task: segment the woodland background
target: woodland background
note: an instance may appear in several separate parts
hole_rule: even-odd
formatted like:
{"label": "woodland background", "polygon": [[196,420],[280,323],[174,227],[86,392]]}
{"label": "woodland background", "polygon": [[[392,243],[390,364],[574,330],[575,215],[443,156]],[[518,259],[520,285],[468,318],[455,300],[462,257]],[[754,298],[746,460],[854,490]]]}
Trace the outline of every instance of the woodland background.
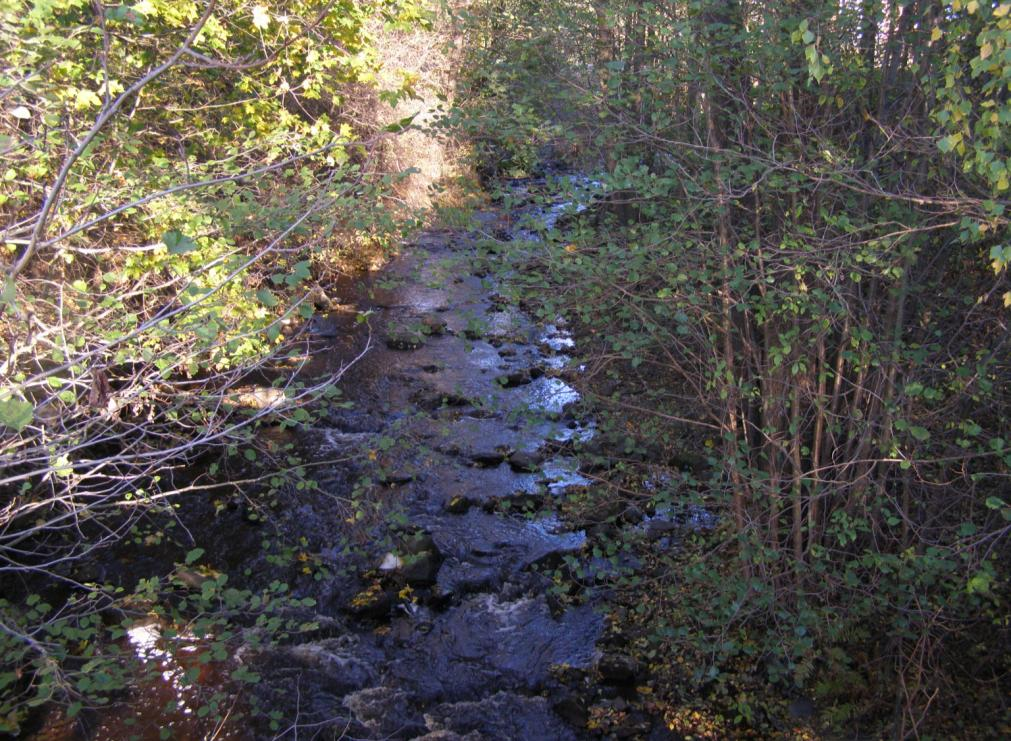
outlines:
{"label": "woodland background", "polygon": [[[232,459],[258,463],[270,488],[312,485],[300,461],[274,458],[256,442],[260,425],[306,423],[317,399],[337,399],[336,377],[302,380],[304,330],[330,279],[354,266],[372,265],[424,220],[423,206],[457,219],[474,171],[493,194],[497,183],[562,164],[600,180],[603,194],[585,213],[565,221],[535,251],[520,244],[501,261],[521,272],[547,318],[563,312],[580,326],[599,411],[615,442],[607,462],[616,495],[634,449],[673,469],[687,455],[679,491],[721,514],[721,528],[621,586],[642,628],[644,656],[668,679],[665,703],[712,710],[717,734],[760,725],[769,687],[813,696],[837,731],[890,737],[998,737],[1008,730],[1009,368],[1011,113],[1011,3],[913,0],[647,2],[480,0],[439,9],[411,0],[323,2],[0,0],[3,256],[0,400],[0,730],[15,732],[34,707],[57,703],[71,715],[127,686],[131,672],[109,646],[136,605],[157,606],[166,583],[144,580],[134,589],[91,582],[84,566],[92,553],[138,534],[140,523],[172,522],[175,500],[211,486]],[[286,597],[233,590],[184,607],[219,629],[237,614],[279,613]],[[247,403],[245,386],[265,373],[276,379],[267,402]],[[701,721],[675,717],[677,728],[698,733]]]}

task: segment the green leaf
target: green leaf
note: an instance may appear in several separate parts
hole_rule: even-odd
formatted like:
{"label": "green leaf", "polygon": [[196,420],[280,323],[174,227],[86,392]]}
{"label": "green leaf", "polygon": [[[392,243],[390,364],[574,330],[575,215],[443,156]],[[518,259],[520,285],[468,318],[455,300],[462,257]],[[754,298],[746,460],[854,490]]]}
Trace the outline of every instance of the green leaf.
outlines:
{"label": "green leaf", "polygon": [[967,590],[970,593],[985,593],[989,592],[992,580],[992,576],[984,570],[975,575],[968,581]]}
{"label": "green leaf", "polygon": [[278,305],[279,301],[269,289],[262,288],[257,291],[256,295],[259,301],[265,306],[269,308],[272,308]]}
{"label": "green leaf", "polygon": [[126,5],[120,5],[106,9],[105,14],[107,19],[111,21],[128,22],[140,26],[144,24],[145,20],[145,15],[133,7]]}
{"label": "green leaf", "polygon": [[912,426],[909,431],[914,438],[918,441],[923,442],[929,439],[931,437],[929,430],[921,426]]}
{"label": "green leaf", "polygon": [[310,278],[311,274],[310,265],[312,264],[307,260],[303,260],[294,265],[291,273],[284,279],[288,286],[293,287],[297,285],[301,282]]}
{"label": "green leaf", "polygon": [[385,131],[393,133],[399,133],[408,130],[419,113],[415,113],[385,127]]}
{"label": "green leaf", "polygon": [[0,400],[0,423],[17,433],[22,431],[32,422],[34,415],[34,409],[33,405],[25,401],[13,398]]}
{"label": "green leaf", "polygon": [[179,230],[170,230],[164,234],[162,240],[168,249],[170,254],[182,254],[197,249],[197,245],[194,240],[184,235]]}
{"label": "green leaf", "polygon": [[74,470],[69,458],[65,453],[56,457],[51,463],[54,474],[62,478],[68,478],[73,474]]}
{"label": "green leaf", "polygon": [[203,548],[197,547],[187,552],[185,559],[185,565],[191,565],[195,562],[202,557],[205,552]]}
{"label": "green leaf", "polygon": [[992,497],[987,498],[985,503],[988,508],[992,510],[999,510],[1007,506],[1005,502],[1001,499],[995,496],[990,496]]}
{"label": "green leaf", "polygon": [[941,152],[946,153],[950,152],[962,141],[962,133],[957,132],[941,139],[938,143],[938,148]]}
{"label": "green leaf", "polygon": [[8,306],[16,311],[16,288],[14,280],[7,276],[3,284],[2,288],[0,288],[0,305]]}

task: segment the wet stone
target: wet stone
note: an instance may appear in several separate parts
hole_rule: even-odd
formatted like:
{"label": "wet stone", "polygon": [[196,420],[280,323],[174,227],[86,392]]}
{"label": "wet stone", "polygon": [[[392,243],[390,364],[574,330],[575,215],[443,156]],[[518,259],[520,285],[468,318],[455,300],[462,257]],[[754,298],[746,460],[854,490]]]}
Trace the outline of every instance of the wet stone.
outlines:
{"label": "wet stone", "polygon": [[537,483],[538,475],[514,472],[509,466],[480,467],[471,464],[468,460],[451,458],[446,456],[447,465],[440,466],[425,477],[424,490],[431,492],[433,505],[444,509],[452,505],[453,514],[462,514],[474,506],[492,508],[499,502],[540,493],[541,489]]}
{"label": "wet stone", "polygon": [[365,618],[380,618],[388,616],[396,602],[396,596],[391,589],[384,588],[381,584],[373,584],[365,589],[353,595],[344,608],[354,616]]}
{"label": "wet stone", "polygon": [[423,346],[424,342],[423,336],[416,332],[409,330],[395,330],[387,336],[386,341],[387,346],[391,349],[401,351],[409,351],[416,350]]}
{"label": "wet stone", "polygon": [[463,561],[453,558],[445,561],[438,574],[437,583],[439,594],[445,597],[458,597],[470,594],[494,591],[499,587],[503,576],[500,569],[494,566],[486,566]]}
{"label": "wet stone", "polygon": [[567,741],[576,739],[575,734],[552,710],[544,697],[526,697],[507,692],[500,692],[481,701],[449,703],[437,707],[425,715],[426,723],[434,729],[451,731],[457,733],[477,733],[479,738],[489,741],[513,741],[517,739],[550,739],[554,741]]}
{"label": "wet stone", "polygon": [[427,411],[433,411],[443,408],[456,408],[469,406],[473,403],[471,399],[459,394],[450,392],[443,392],[436,390],[427,390],[419,392],[413,396],[412,401],[420,408]]}
{"label": "wet stone", "polygon": [[545,454],[540,450],[520,450],[514,452],[509,456],[508,461],[510,466],[514,471],[521,472],[533,472],[537,470],[545,460]]}
{"label": "wet stone", "polygon": [[531,383],[533,379],[528,370],[518,370],[505,375],[501,376],[496,379],[497,383],[504,388],[513,388]]}
{"label": "wet stone", "polygon": [[555,518],[527,519],[501,516],[472,509],[465,514],[453,517],[423,517],[418,520],[429,528],[440,550],[447,558],[455,557],[458,561],[499,568],[503,573],[519,571],[553,553],[577,552],[585,542],[585,534],[581,532],[567,532],[561,529],[561,523]]}
{"label": "wet stone", "polygon": [[403,648],[390,666],[390,674],[398,679],[398,686],[405,687],[423,699],[447,698],[476,699],[489,690],[507,689],[538,690],[549,680],[551,666],[564,664],[577,667],[591,666],[596,657],[595,642],[602,629],[603,619],[589,607],[573,608],[555,620],[543,595],[509,600],[492,593],[467,597],[457,606],[436,618],[430,632]]}
{"label": "wet stone", "polygon": [[640,670],[639,664],[634,658],[621,654],[610,653],[602,656],[597,666],[598,671],[604,681],[622,684],[634,681]]}
{"label": "wet stone", "polygon": [[421,320],[422,331],[426,334],[434,336],[440,336],[446,332],[447,328],[447,321],[442,317],[435,314],[426,314]]}
{"label": "wet stone", "polygon": [[567,491],[592,484],[591,480],[580,474],[580,464],[578,459],[563,456],[546,461],[543,465],[543,473],[550,492],[555,495],[565,494]]}
{"label": "wet stone", "polygon": [[506,458],[509,453],[508,448],[496,448],[498,449],[480,450],[472,451],[469,455],[473,463],[479,466],[488,468],[500,465]]}
{"label": "wet stone", "polygon": [[560,379],[543,376],[520,388],[521,400],[529,409],[555,415],[561,415],[571,405],[579,401],[581,397],[578,391]]}
{"label": "wet stone", "polygon": [[555,701],[553,707],[554,712],[572,726],[579,727],[584,727],[589,717],[588,709],[584,700],[579,695],[572,693],[564,695]]}
{"label": "wet stone", "polygon": [[389,687],[379,686],[358,691],[345,697],[344,704],[351,712],[355,718],[374,737],[397,739],[412,739],[428,730],[421,715],[410,708],[411,697],[409,693]]}
{"label": "wet stone", "polygon": [[404,557],[398,573],[405,582],[412,585],[427,585],[435,582],[441,563],[441,557],[434,551],[424,551],[420,553]]}
{"label": "wet stone", "polygon": [[374,683],[378,677],[377,667],[382,658],[381,652],[375,647],[365,643],[356,635],[345,635],[337,638],[295,645],[286,650],[287,656],[304,666],[325,676],[328,685],[333,686],[335,691],[344,692],[354,691]]}
{"label": "wet stone", "polygon": [[313,335],[322,338],[331,338],[338,337],[341,333],[340,321],[328,316],[315,315],[308,321],[308,331]]}
{"label": "wet stone", "polygon": [[[574,456],[557,454],[594,435],[593,424],[565,426],[580,392],[557,376],[568,364],[573,338],[559,323],[539,329],[531,317],[495,291],[495,277],[469,273],[467,248],[476,236],[429,231],[417,237],[418,246],[383,269],[367,308],[380,307],[385,344],[351,368],[346,397],[356,409],[336,413],[328,422],[332,429],[311,429],[307,445],[323,457],[363,460],[379,434],[410,442],[410,454],[397,447],[392,461],[381,455],[373,467],[358,462],[325,490],[342,497],[363,469],[374,480],[377,467],[401,488],[375,487],[376,492],[395,499],[409,526],[380,525],[364,534],[374,545],[352,561],[334,545],[332,561],[349,568],[348,582],[319,585],[331,595],[319,603],[346,611],[347,641],[315,640],[285,659],[312,684],[314,720],[358,738],[412,738],[442,741],[501,739],[572,739],[584,736],[589,697],[559,695],[558,667],[571,666],[588,680],[601,676],[617,694],[639,669],[600,655],[597,645],[605,624],[592,601],[574,608],[565,600],[549,601],[542,566],[560,564],[585,554],[586,532],[568,529],[555,514],[531,518],[513,514],[524,507],[537,511],[558,506],[551,494],[589,484]],[[606,572],[602,566],[579,576],[584,586]],[[292,517],[298,523],[324,522],[319,512]],[[412,600],[404,597],[404,584],[414,587]]]}
{"label": "wet stone", "polygon": [[463,514],[467,512],[474,503],[470,500],[461,496],[456,496],[449,499],[446,504],[446,511],[452,514]]}

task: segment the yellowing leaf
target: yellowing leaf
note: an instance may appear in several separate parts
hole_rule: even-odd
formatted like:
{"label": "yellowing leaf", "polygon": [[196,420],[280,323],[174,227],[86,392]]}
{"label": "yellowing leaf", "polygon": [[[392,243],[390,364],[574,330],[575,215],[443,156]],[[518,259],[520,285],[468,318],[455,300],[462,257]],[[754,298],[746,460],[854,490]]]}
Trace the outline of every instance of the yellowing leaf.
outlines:
{"label": "yellowing leaf", "polygon": [[978,9],[979,5],[977,0],[971,0],[966,6],[967,11],[970,15],[975,13]]}
{"label": "yellowing leaf", "polygon": [[88,108],[101,106],[102,101],[94,91],[87,89],[78,89],[75,96],[74,105],[77,110],[84,110]]}
{"label": "yellowing leaf", "polygon": [[1010,11],[1011,13],[1011,3],[1003,3],[994,10],[994,16],[1000,18],[1007,16]]}
{"label": "yellowing leaf", "polygon": [[55,475],[64,478],[68,478],[73,474],[74,470],[69,458],[66,454],[62,454],[51,461],[52,468]]}
{"label": "yellowing leaf", "polygon": [[943,33],[939,27],[932,28],[931,37],[931,41],[935,42],[942,38]]}

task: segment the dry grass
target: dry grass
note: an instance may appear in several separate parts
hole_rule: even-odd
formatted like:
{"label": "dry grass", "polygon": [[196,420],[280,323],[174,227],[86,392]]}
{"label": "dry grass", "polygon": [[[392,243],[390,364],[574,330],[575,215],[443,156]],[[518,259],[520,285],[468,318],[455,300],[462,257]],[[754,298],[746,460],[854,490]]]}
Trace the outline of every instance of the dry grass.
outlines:
{"label": "dry grass", "polygon": [[[450,38],[444,33],[434,30],[401,31],[388,29],[377,23],[371,30],[381,61],[376,87],[360,85],[342,91],[341,114],[365,137],[383,131],[386,127],[413,116],[413,127],[397,135],[385,137],[374,154],[374,166],[377,174],[394,176],[409,169],[414,173],[397,180],[394,188],[394,199],[406,213],[433,207],[445,189],[437,184],[454,181],[462,173],[459,147],[446,137],[438,135],[434,127],[441,114],[454,100],[457,61]],[[409,89],[411,95],[402,97],[394,106],[380,97],[379,90]]]}

